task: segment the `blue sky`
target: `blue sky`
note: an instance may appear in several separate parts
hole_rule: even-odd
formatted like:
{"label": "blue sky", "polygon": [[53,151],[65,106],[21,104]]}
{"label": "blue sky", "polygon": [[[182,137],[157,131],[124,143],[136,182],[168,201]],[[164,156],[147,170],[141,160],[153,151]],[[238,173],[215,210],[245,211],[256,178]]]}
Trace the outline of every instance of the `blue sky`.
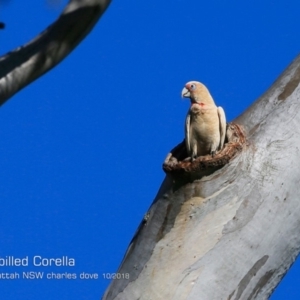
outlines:
{"label": "blue sky", "polygon": [[[300,1],[250,1],[198,1],[194,0],[152,1],[115,0],[90,35],[61,64],[10,99],[0,110],[0,177],[0,191],[1,199],[0,222],[1,243],[0,256],[57,258],[67,256],[76,259],[76,267],[2,267],[5,272],[41,271],[47,273],[97,273],[100,278],[85,280],[27,280],[0,280],[2,299],[16,300],[23,299],[99,299],[110,282],[102,274],[116,271],[135,231],[157,192],[164,176],[161,166],[168,151],[182,141],[184,120],[189,104],[180,98],[180,91],[188,80],[199,80],[207,85],[217,104],[223,107],[229,121],[235,118],[266,90],[297,55],[300,49],[299,28]],[[41,0],[21,1],[0,1],[0,21],[6,22],[6,29],[0,32],[0,53],[4,54],[30,40],[57,18],[66,1],[51,1]],[[300,298],[300,262],[296,262],[273,295],[272,300]]]}

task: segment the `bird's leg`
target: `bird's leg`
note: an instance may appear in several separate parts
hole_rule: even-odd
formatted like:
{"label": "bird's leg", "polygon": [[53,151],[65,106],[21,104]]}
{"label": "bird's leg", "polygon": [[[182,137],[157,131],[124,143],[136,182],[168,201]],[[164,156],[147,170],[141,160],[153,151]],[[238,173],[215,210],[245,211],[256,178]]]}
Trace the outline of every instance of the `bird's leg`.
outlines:
{"label": "bird's leg", "polygon": [[197,157],[197,156],[193,154],[191,157],[191,161],[193,162]]}
{"label": "bird's leg", "polygon": [[216,153],[216,150],[212,151],[211,152],[212,159],[215,155]]}
{"label": "bird's leg", "polygon": [[197,157],[197,145],[195,142],[192,146],[192,148],[191,161],[194,161]]}

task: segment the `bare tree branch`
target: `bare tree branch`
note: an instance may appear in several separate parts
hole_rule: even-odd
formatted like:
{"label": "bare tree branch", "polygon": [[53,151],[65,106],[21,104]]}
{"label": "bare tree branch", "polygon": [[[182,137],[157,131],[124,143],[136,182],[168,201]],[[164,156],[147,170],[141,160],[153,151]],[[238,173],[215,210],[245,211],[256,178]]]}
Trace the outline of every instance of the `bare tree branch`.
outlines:
{"label": "bare tree branch", "polygon": [[[154,201],[131,242],[116,276],[102,298],[107,300],[116,299],[124,300],[169,299],[207,300],[218,299],[230,300],[247,299],[267,299],[300,252],[300,198],[299,194],[300,172],[300,55],[265,94],[238,118],[234,122],[244,127],[248,145],[227,164],[211,174],[205,175],[199,173],[197,179],[193,178],[188,182],[168,173]],[[196,168],[189,168],[184,162],[179,169],[187,171]],[[171,169],[178,171],[172,164]]]}
{"label": "bare tree branch", "polygon": [[55,66],[71,52],[91,30],[111,2],[111,0],[71,0],[64,10],[59,19],[33,40],[27,44],[18,48],[11,52],[0,58],[0,106],[17,92]]}

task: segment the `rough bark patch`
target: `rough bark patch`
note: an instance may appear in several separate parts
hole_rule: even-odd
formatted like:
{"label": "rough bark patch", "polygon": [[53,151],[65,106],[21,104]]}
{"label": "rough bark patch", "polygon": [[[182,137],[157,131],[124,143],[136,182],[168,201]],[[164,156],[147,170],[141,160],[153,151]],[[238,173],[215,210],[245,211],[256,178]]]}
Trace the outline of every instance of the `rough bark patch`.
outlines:
{"label": "rough bark patch", "polygon": [[250,295],[247,300],[255,299],[255,298],[258,293],[268,282],[275,272],[275,270],[269,270],[262,276],[258,282]]}
{"label": "rough bark patch", "polygon": [[260,206],[263,201],[263,198],[260,193],[257,184],[255,184],[249,193],[248,197],[242,201],[234,216],[232,220],[228,221],[227,224],[224,225],[223,234],[228,234],[236,231],[239,230],[248,224],[253,218]]}
{"label": "rough bark patch", "polygon": [[163,164],[163,170],[174,178],[178,178],[195,179],[199,178],[222,167],[228,163],[240,152],[247,143],[245,135],[243,128],[239,125],[234,123],[229,123],[227,126],[226,138],[224,148],[220,151],[213,157],[211,155],[201,156],[194,160],[195,161],[185,160],[188,156],[185,144],[185,141],[182,142],[170,151],[167,156]]}
{"label": "rough bark patch", "polygon": [[300,67],[298,67],[293,75],[292,79],[287,83],[283,91],[278,97],[278,99],[283,101],[285,100],[292,94],[299,84],[300,80]]}
{"label": "rough bark patch", "polygon": [[[257,261],[242,279],[238,285],[238,289],[236,295],[234,299],[235,300],[242,299],[240,298],[244,291],[245,290],[252,279],[257,273],[264,264],[265,264],[269,257],[268,255],[265,255]],[[235,290],[230,294],[230,295],[228,299],[231,299],[234,294]]]}

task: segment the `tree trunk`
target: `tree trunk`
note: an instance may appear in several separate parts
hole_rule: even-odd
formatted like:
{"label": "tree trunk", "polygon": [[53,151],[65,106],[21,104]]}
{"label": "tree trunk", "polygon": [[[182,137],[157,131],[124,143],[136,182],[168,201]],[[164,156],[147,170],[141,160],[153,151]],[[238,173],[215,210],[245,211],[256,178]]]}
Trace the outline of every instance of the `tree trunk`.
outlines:
{"label": "tree trunk", "polygon": [[199,176],[188,182],[180,180],[180,176],[174,177],[170,172],[166,177],[154,201],[129,246],[115,279],[111,283],[103,297],[106,300],[114,299],[127,300],[172,299],[207,300],[268,299],[272,292],[298,255],[300,247],[300,198],[299,194],[300,178],[300,57],[298,57],[268,91],[234,122],[243,126],[248,143],[246,147],[223,167],[205,176]]}
{"label": "tree trunk", "polygon": [[64,59],[83,39],[91,30],[109,5],[112,0],[70,0],[68,5],[65,8],[59,19],[33,40],[27,44],[20,47],[0,58],[0,106],[13,95],[39,77],[51,69]]}

